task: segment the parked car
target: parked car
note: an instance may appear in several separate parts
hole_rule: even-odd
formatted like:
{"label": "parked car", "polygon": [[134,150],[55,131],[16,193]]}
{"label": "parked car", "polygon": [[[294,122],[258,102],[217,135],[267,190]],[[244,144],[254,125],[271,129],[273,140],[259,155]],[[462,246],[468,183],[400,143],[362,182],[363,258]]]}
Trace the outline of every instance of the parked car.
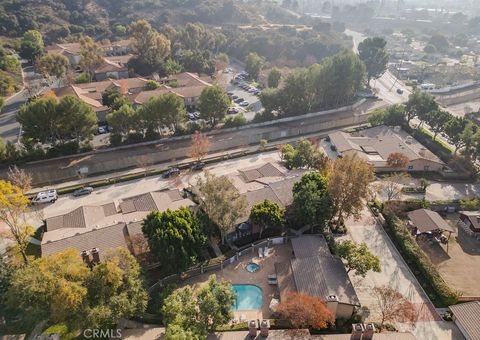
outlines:
{"label": "parked car", "polygon": [[239,105],[243,107],[249,106],[251,104],[247,101],[244,101],[239,104]]}
{"label": "parked car", "polygon": [[108,130],[107,126],[99,126],[97,130],[98,134],[104,134],[108,132]]}
{"label": "parked car", "polygon": [[240,110],[234,107],[232,107],[227,110],[227,114],[236,114],[240,112]]}
{"label": "parked car", "polygon": [[55,189],[52,189],[45,191],[37,193],[37,194],[31,201],[32,205],[47,203],[53,203],[58,199],[58,195],[56,190]]}
{"label": "parked car", "polygon": [[168,178],[178,176],[180,174],[180,170],[177,168],[171,168],[164,173],[163,173],[162,177],[164,178]]}
{"label": "parked car", "polygon": [[195,120],[197,117],[193,114],[195,113],[189,112],[187,112],[187,115],[188,119],[193,120]]}
{"label": "parked car", "polygon": [[239,97],[237,95],[233,95],[232,98],[234,100],[238,99]]}
{"label": "parked car", "polygon": [[235,100],[234,101],[234,102],[239,104],[240,103],[244,102],[244,98],[240,98],[242,97],[238,98]]}
{"label": "parked car", "polygon": [[253,88],[249,88],[248,91],[249,93],[253,93],[257,91],[257,89],[252,87]]}
{"label": "parked car", "polygon": [[94,189],[91,187],[83,187],[79,189],[78,189],[73,192],[73,196],[77,197],[79,196],[88,195],[92,193]]}
{"label": "parked car", "polygon": [[205,163],[201,162],[197,162],[191,166],[191,170],[193,171],[197,171],[201,170],[205,167]]}
{"label": "parked car", "polygon": [[259,96],[261,93],[261,91],[257,89],[257,90],[252,93],[256,96]]}
{"label": "parked car", "polygon": [[233,92],[227,92],[228,97],[229,96],[233,96]]}

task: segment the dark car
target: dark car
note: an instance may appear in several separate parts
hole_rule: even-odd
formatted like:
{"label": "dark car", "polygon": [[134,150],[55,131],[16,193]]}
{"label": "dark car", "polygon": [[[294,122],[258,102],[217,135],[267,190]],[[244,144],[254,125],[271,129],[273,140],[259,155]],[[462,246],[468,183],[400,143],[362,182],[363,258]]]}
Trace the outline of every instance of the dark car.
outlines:
{"label": "dark car", "polygon": [[236,108],[230,108],[227,110],[227,114],[236,114],[240,112],[240,110]]}
{"label": "dark car", "polygon": [[167,178],[176,176],[180,174],[180,170],[177,168],[172,168],[163,173],[163,178]]}
{"label": "dark car", "polygon": [[79,189],[78,189],[73,192],[73,196],[77,197],[79,196],[88,195],[92,193],[94,189],[91,187],[83,187]]}
{"label": "dark car", "polygon": [[227,92],[228,97],[229,96],[233,96],[233,92]]}
{"label": "dark car", "polygon": [[201,162],[197,162],[191,166],[191,170],[193,171],[197,171],[201,170],[205,167],[205,163]]}
{"label": "dark car", "polygon": [[233,101],[236,103],[240,103],[244,101],[244,98],[238,98]]}

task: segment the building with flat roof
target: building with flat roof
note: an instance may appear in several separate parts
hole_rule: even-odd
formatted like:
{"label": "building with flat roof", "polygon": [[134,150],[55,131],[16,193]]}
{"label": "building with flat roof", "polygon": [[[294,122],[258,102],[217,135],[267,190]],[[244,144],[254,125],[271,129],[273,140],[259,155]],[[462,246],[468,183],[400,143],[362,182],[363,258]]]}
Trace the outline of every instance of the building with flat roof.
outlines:
{"label": "building with flat roof", "polygon": [[[445,164],[435,155],[412,137],[398,127],[392,128],[385,126],[378,126],[372,128],[361,130],[352,134],[340,131],[337,131],[328,135],[332,150],[336,151],[339,156],[354,154],[370,163],[374,167],[376,171],[381,171],[402,170],[410,172],[421,171],[441,171],[445,168]],[[410,160],[404,169],[393,169],[389,167],[387,161],[389,156],[394,153],[400,153],[406,156]]]}

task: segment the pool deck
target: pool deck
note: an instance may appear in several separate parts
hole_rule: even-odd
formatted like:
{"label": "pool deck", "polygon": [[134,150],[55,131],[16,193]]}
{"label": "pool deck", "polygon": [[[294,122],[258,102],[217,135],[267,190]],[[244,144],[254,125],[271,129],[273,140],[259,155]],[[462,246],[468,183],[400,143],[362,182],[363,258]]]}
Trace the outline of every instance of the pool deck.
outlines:
{"label": "pool deck", "polygon": [[[262,289],[263,297],[263,304],[261,310],[240,310],[234,311],[235,319],[240,320],[240,318],[247,320],[255,319],[270,318],[271,314],[269,306],[271,300],[276,294],[278,297],[278,287],[275,285],[269,285],[267,281],[268,275],[275,274],[274,263],[289,261],[292,256],[292,249],[289,244],[281,245],[272,246],[268,257],[264,258],[259,258],[257,252],[240,257],[239,261],[229,265],[222,270],[206,273],[188,280],[184,283],[189,284],[197,284],[206,281],[210,275],[215,274],[218,279],[224,279],[234,284],[250,284],[255,285]],[[248,272],[245,267],[250,261],[260,265],[260,270],[254,273]]]}

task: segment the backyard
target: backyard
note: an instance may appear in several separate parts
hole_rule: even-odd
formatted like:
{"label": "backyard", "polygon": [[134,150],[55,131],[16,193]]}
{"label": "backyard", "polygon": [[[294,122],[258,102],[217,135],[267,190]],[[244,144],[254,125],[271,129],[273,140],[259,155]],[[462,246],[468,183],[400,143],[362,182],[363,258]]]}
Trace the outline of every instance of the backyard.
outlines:
{"label": "backyard", "polygon": [[480,272],[477,270],[471,270],[471,268],[480,268],[480,242],[474,240],[460,232],[457,225],[458,218],[458,214],[449,214],[446,219],[455,231],[450,238],[448,244],[421,242],[419,244],[435,266],[443,278],[453,290],[460,292],[463,298],[472,297],[480,298],[480,287],[478,283],[480,280]]}

